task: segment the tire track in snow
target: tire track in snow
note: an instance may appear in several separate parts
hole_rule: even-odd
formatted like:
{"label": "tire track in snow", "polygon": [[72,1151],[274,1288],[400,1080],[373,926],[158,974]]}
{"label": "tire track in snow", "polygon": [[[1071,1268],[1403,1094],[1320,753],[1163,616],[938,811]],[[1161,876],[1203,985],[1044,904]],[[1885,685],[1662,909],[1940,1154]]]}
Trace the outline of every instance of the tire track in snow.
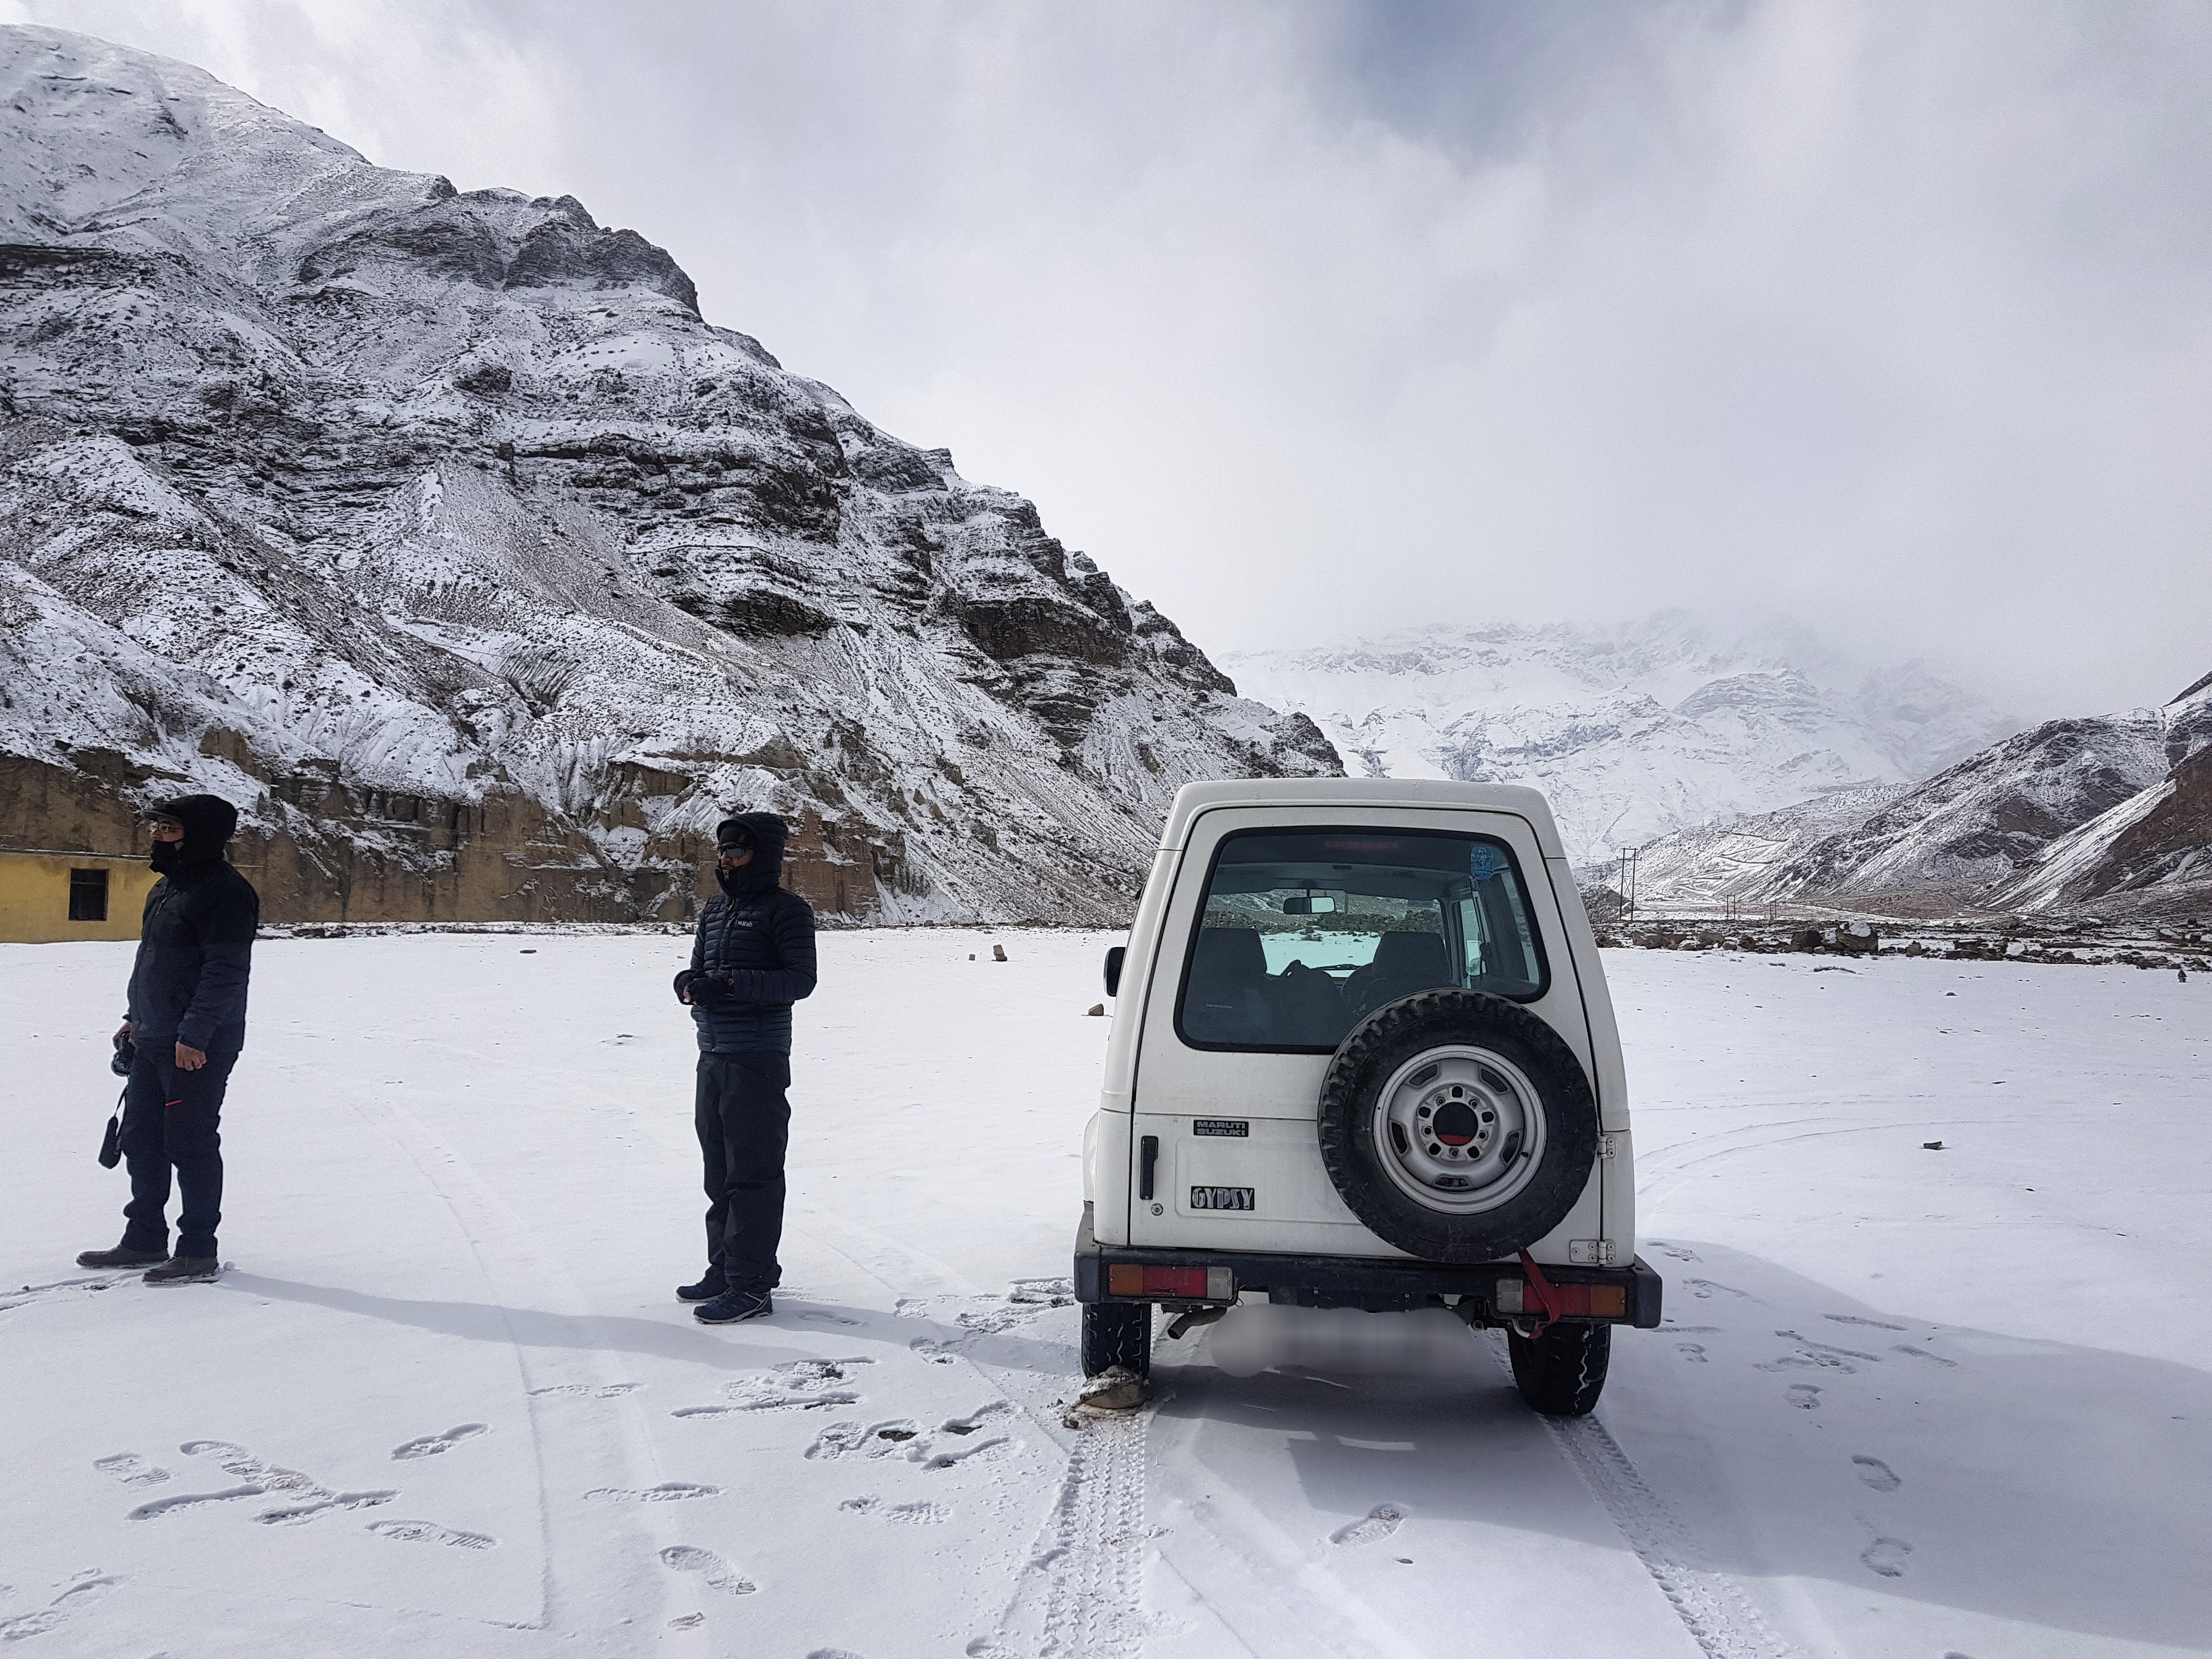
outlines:
{"label": "tire track in snow", "polygon": [[[1046,1437],[1068,1449],[1068,1463],[1058,1493],[993,1632],[967,1644],[969,1659],[1139,1659],[1146,1625],[1142,1600],[1144,1565],[1151,1535],[1145,1525],[1149,1407],[1121,1419],[1096,1419],[1069,1438],[1036,1410],[1024,1413]],[[809,1206],[793,1206],[810,1239],[843,1256],[896,1296],[975,1297],[981,1293],[966,1278],[867,1225]],[[966,1344],[957,1335],[945,1346],[995,1388],[1004,1384],[961,1349]]]}
{"label": "tire track in snow", "polygon": [[969,1659],[1006,1659],[1034,1654],[1040,1659],[1139,1659],[1147,1625],[1142,1604],[1144,1563],[1151,1536],[1145,1524],[1149,1412],[1146,1408],[1125,1418],[1096,1420],[1079,1431],[1060,1492],[994,1632],[967,1644]]}
{"label": "tire track in snow", "polygon": [[[1708,1659],[1800,1659],[1800,1650],[1773,1632],[1738,1583],[1723,1573],[1691,1565],[1705,1554],[1682,1520],[1649,1485],[1601,1422],[1594,1415],[1574,1419],[1539,1417],[1555,1444],[1613,1522]],[[1510,1364],[1501,1343],[1492,1346],[1493,1359],[1510,1374]]]}

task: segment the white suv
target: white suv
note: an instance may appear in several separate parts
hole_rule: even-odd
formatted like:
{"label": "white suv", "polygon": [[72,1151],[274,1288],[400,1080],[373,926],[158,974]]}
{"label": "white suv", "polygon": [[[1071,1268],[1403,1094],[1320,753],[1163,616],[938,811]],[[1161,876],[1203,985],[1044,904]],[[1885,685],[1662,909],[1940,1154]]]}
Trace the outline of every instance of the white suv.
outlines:
{"label": "white suv", "polygon": [[1085,1134],[1084,1214],[1074,1255],[1085,1373],[1149,1369],[1152,1307],[1176,1310],[1178,1331],[1261,1292],[1272,1303],[1382,1312],[1446,1307],[1474,1328],[1505,1326],[1519,1390],[1538,1412],[1586,1413],[1602,1389],[1613,1325],[1658,1326],[1659,1277],[1635,1255],[1634,1192],[1625,1068],[1595,943],[1545,800],[1530,788],[1376,778],[1194,783],[1177,794],[1127,944],[1108,953],[1107,990],[1118,998],[1101,1104]]}

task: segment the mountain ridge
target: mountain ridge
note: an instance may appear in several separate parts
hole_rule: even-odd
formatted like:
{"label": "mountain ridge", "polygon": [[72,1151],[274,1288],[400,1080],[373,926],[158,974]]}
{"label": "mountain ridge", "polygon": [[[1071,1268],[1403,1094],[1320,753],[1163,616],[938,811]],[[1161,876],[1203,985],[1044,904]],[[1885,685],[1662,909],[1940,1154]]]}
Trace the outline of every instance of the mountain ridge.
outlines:
{"label": "mountain ridge", "polygon": [[1165,618],[1048,533],[1027,500],[959,477],[947,452],[902,442],[742,333],[707,325],[688,276],[642,235],[600,227],[581,204],[391,171],[191,67],[55,29],[0,28],[0,488],[7,702],[0,710],[0,800],[15,843],[127,847],[133,805],[189,782],[246,805],[240,854],[288,919],[653,919],[682,915],[714,820],[732,805],[777,809],[794,819],[793,878],[827,912],[881,921],[1121,918],[1176,787],[1194,777],[1335,772],[1338,758],[1311,724],[1253,703]]}
{"label": "mountain ridge", "polygon": [[1729,628],[1672,611],[1620,624],[1437,624],[1348,644],[1224,655],[1224,662],[1255,696],[1313,718],[1347,759],[1371,775],[1529,782],[1547,790],[1572,858],[1587,866],[1668,832],[1774,811],[1837,790],[1914,782],[2016,727],[2015,721],[1918,662],[1869,670],[1838,656],[1809,630],[1784,618],[1760,616]]}

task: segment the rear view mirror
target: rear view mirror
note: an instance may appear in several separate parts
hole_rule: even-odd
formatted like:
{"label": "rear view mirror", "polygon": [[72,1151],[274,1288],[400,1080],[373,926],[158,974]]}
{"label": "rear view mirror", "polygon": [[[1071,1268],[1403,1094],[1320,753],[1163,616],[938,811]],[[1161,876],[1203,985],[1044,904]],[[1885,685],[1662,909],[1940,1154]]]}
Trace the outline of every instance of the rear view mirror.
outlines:
{"label": "rear view mirror", "polygon": [[1304,915],[1332,913],[1337,908],[1334,896],[1319,896],[1309,894],[1287,897],[1281,902],[1282,914],[1291,915]]}
{"label": "rear view mirror", "polygon": [[1104,987],[1107,996],[1112,997],[1118,994],[1118,987],[1126,957],[1126,946],[1115,945],[1107,951],[1104,964]]}

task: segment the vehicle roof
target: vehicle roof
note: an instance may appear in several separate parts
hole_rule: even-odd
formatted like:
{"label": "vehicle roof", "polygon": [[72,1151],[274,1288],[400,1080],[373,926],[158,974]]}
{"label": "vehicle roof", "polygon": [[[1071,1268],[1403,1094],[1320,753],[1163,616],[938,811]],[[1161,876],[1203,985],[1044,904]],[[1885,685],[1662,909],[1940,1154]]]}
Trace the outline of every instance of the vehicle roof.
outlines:
{"label": "vehicle roof", "polygon": [[1224,807],[1311,808],[1334,817],[1367,807],[1498,812],[1520,817],[1531,825],[1546,859],[1564,859],[1564,848],[1544,795],[1525,786],[1425,780],[1338,777],[1212,781],[1185,785],[1178,791],[1163,831],[1161,848],[1173,849],[1185,846],[1192,821],[1202,811]]}

